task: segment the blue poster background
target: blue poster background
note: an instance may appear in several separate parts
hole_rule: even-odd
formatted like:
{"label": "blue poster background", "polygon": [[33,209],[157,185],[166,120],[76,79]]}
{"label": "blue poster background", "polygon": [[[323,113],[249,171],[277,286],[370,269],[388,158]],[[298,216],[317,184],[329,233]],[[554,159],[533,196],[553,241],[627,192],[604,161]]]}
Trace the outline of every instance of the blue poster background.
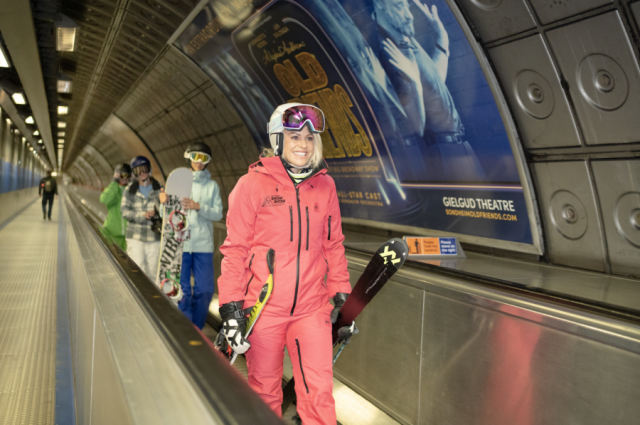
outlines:
{"label": "blue poster background", "polygon": [[279,104],[291,101],[315,104],[325,112],[328,128],[323,135],[324,155],[337,187],[343,216],[531,244],[532,240],[525,201],[512,149],[494,98],[477,59],[460,26],[444,1],[436,0],[424,4],[405,0],[308,0],[263,2],[212,0],[198,15],[177,41],[177,46],[198,63],[234,104],[260,148],[267,145],[266,124],[274,108]]}

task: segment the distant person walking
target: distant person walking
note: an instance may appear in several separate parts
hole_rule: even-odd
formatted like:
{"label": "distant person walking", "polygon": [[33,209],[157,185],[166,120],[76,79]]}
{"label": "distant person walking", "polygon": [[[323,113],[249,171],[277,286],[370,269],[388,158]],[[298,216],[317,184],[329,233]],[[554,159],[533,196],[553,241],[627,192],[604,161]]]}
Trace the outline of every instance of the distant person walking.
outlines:
{"label": "distant person walking", "polygon": [[122,217],[128,221],[126,236],[127,254],[147,275],[151,280],[155,280],[158,266],[160,245],[160,234],[152,230],[153,218],[160,204],[159,197],[162,187],[151,175],[151,164],[145,156],[137,156],[131,162],[132,171],[137,179],[126,187],[121,202],[121,209]]}
{"label": "distant person walking", "polygon": [[[39,186],[39,195],[42,199],[43,219],[47,218],[51,221],[51,215],[54,199],[58,194],[57,188],[57,184],[56,180],[52,177],[52,173],[49,169],[47,172],[47,176],[41,179]],[[47,203],[49,204],[47,213]]]}
{"label": "distant person walking", "polygon": [[105,235],[109,237],[124,250],[126,251],[126,242],[125,238],[126,234],[127,222],[122,216],[120,207],[123,194],[124,187],[129,183],[129,179],[131,175],[131,169],[130,164],[120,164],[115,168],[113,180],[101,194],[99,201],[107,206],[108,210],[108,214],[101,230]]}

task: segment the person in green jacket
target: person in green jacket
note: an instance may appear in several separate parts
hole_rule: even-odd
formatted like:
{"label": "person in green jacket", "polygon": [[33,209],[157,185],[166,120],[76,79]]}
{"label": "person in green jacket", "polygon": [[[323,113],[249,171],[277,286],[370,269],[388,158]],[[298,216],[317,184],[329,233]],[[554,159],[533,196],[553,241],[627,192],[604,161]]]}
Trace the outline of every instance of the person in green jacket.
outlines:
{"label": "person in green jacket", "polygon": [[102,228],[102,233],[109,237],[126,252],[126,242],[125,238],[127,225],[127,221],[122,218],[121,209],[121,201],[124,188],[129,182],[131,171],[130,164],[120,164],[115,168],[114,175],[114,179],[101,194],[99,201],[107,206],[108,210],[108,214]]}

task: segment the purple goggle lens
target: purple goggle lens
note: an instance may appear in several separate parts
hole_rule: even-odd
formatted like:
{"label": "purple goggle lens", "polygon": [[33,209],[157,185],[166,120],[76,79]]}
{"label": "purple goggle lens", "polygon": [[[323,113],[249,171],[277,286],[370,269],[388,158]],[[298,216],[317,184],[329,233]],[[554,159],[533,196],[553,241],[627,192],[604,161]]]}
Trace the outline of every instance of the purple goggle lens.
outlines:
{"label": "purple goggle lens", "polygon": [[303,105],[292,107],[283,112],[283,127],[288,130],[301,130],[308,121],[311,125],[313,132],[319,133],[325,131],[325,120],[323,112],[319,109],[311,106]]}

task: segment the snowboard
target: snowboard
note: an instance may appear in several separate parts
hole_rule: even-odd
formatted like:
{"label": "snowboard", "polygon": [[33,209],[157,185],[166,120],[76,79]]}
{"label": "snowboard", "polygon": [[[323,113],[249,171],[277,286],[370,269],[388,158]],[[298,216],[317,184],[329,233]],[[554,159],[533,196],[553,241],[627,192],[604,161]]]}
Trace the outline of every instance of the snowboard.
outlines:
{"label": "snowboard", "polygon": [[183,242],[189,238],[189,232],[186,213],[181,204],[182,198],[190,198],[191,194],[193,177],[190,169],[182,167],[172,171],[166,182],[165,192],[168,196],[168,200],[163,206],[162,234],[158,270],[156,277],[156,285],[177,305],[183,296],[180,284],[180,276],[182,265]]}
{"label": "snowboard", "polygon": [[[379,247],[366,267],[340,311],[336,323],[332,325],[332,339],[334,348],[339,342],[338,330],[343,327],[352,325],[356,318],[382,288],[404,263],[408,255],[409,250],[405,241],[398,238],[392,238]],[[290,405],[295,399],[295,384],[293,376],[283,389],[282,413],[284,414]],[[347,343],[343,342],[333,359],[334,364]]]}
{"label": "snowboard", "polygon": [[[265,283],[262,287],[255,305],[249,309],[250,313],[246,325],[245,338],[248,338],[251,333],[256,322],[260,316],[273,291],[274,277],[273,279],[275,264],[275,252],[273,249],[269,249],[267,253],[267,264],[270,273]],[[231,365],[235,362],[237,355],[226,342],[226,339],[224,335],[224,330],[221,330],[216,339],[214,346],[224,354],[229,360]]]}

